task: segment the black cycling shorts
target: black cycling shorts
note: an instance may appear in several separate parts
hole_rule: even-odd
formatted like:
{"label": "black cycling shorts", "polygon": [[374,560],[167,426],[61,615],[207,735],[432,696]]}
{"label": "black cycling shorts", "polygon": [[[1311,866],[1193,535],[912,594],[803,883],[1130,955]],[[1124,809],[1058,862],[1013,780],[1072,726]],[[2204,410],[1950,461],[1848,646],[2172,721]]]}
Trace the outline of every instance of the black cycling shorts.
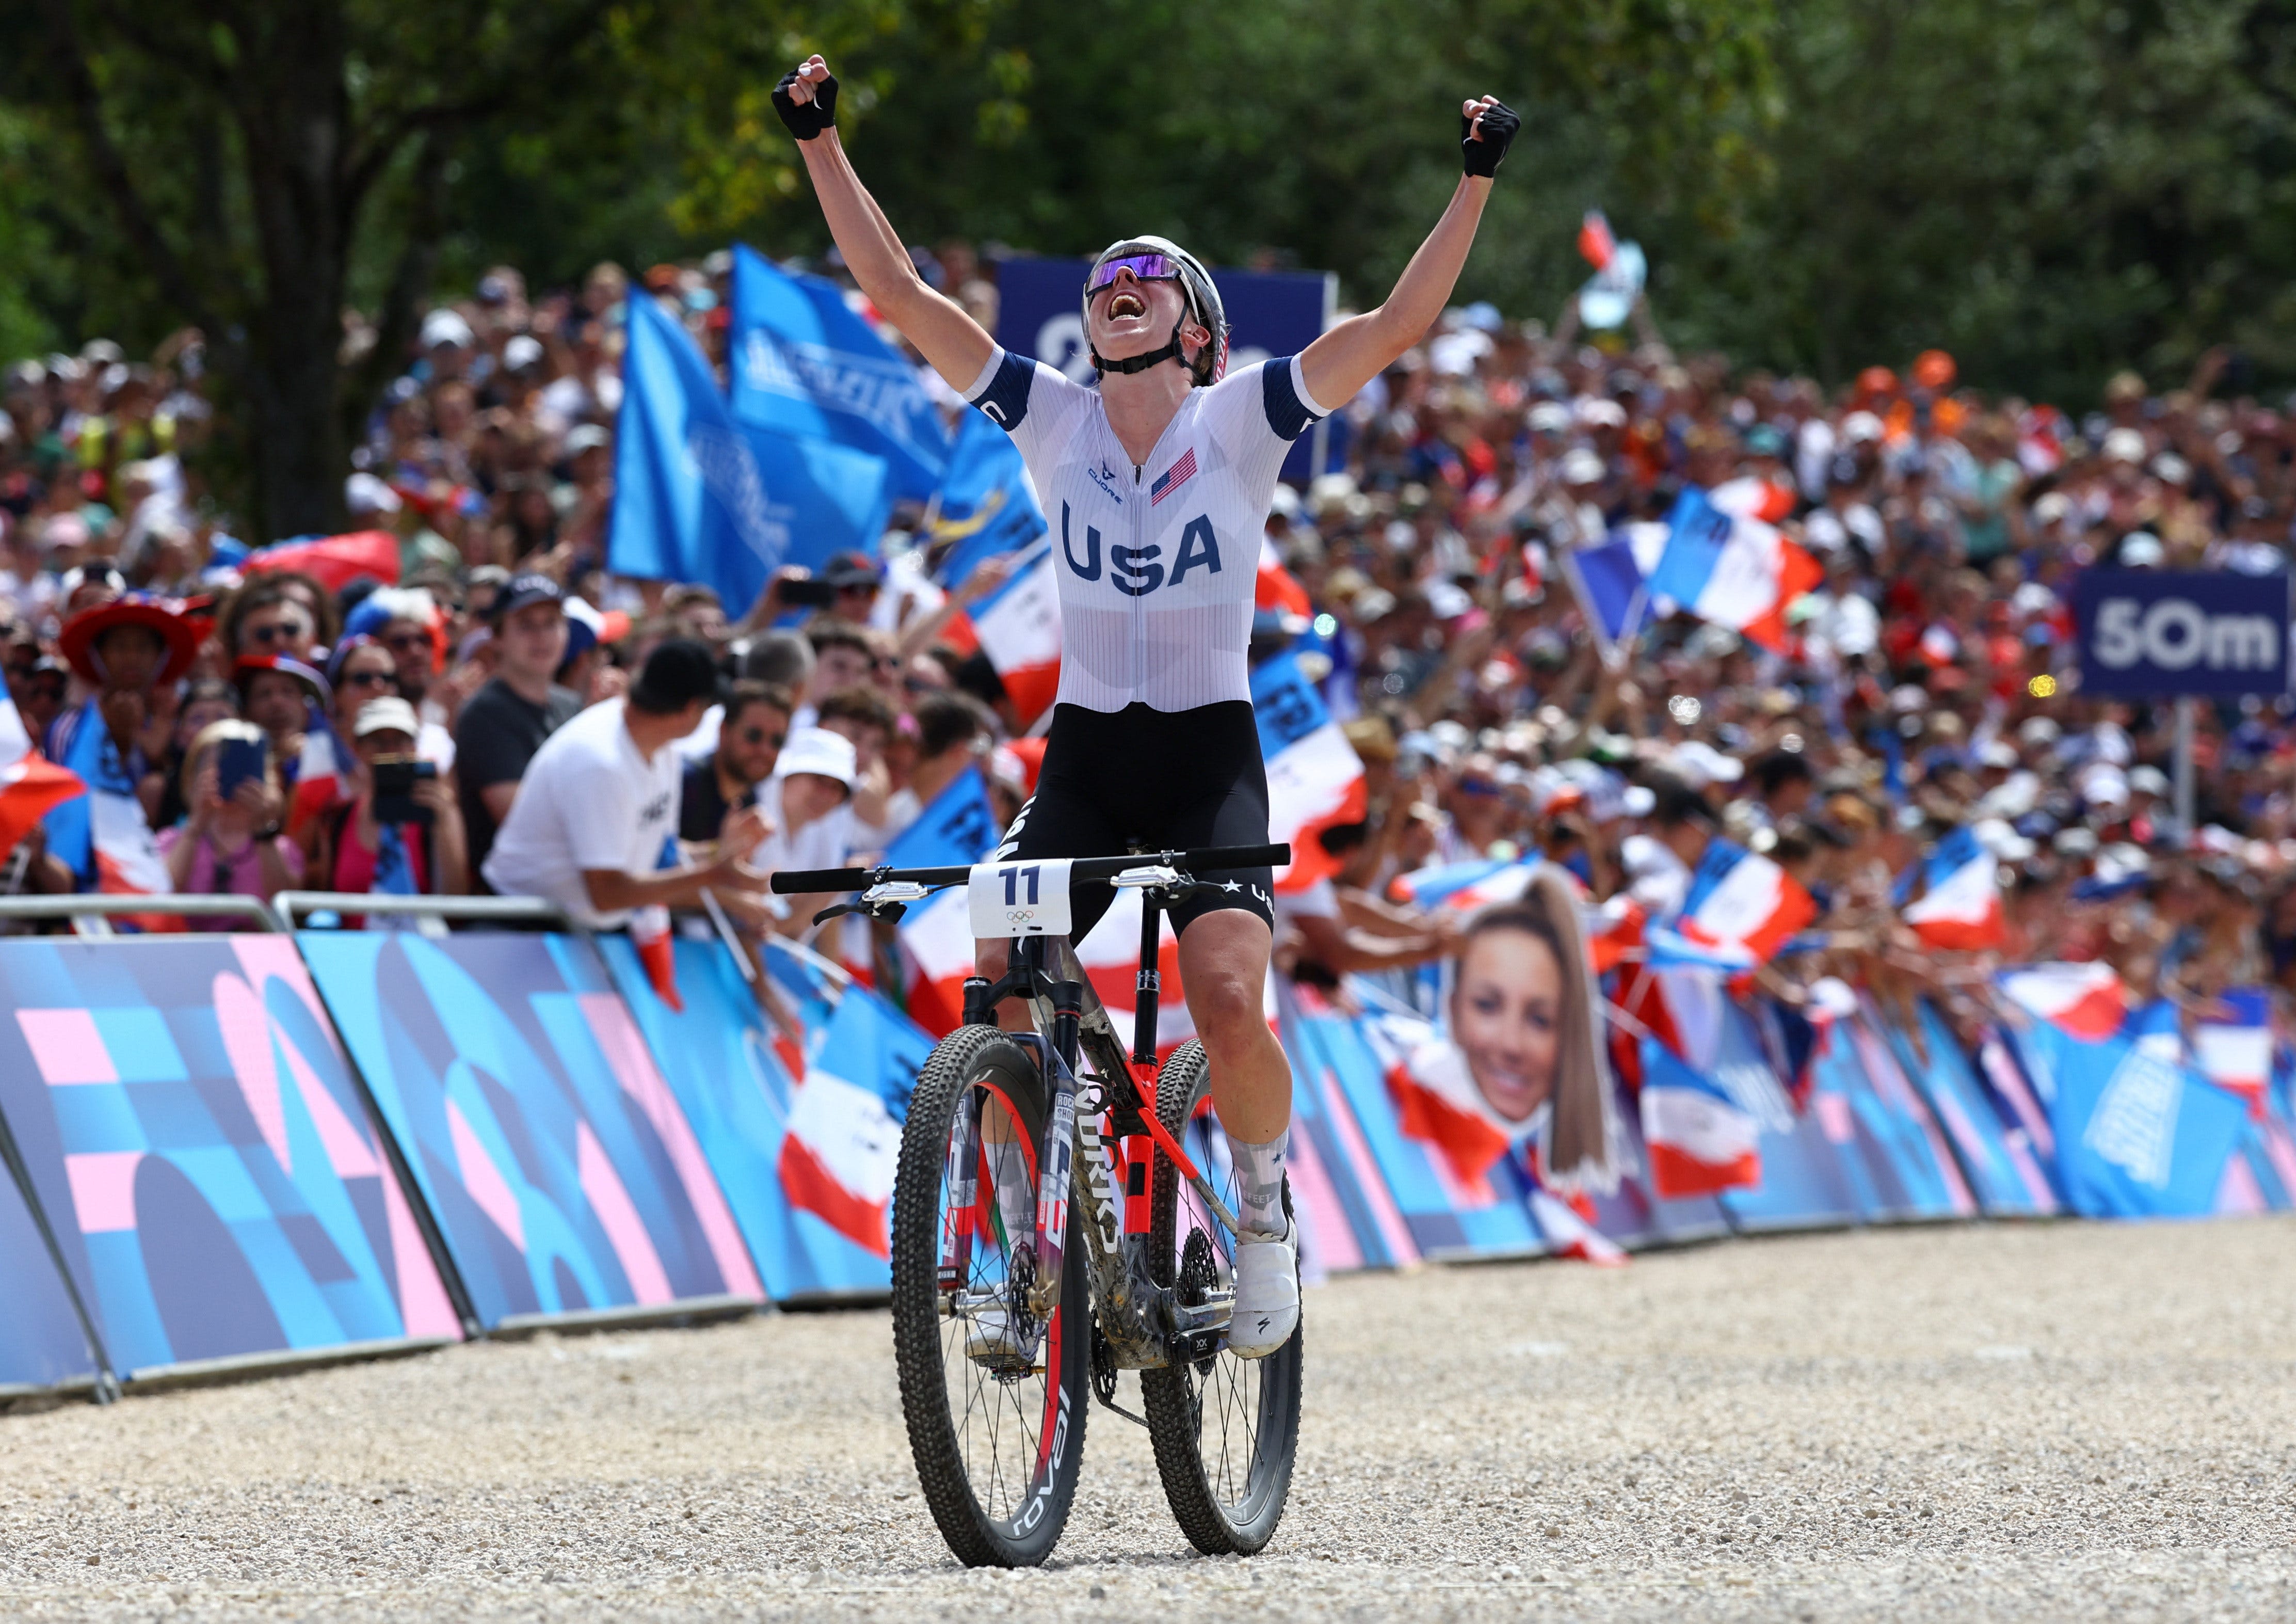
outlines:
{"label": "black cycling shorts", "polygon": [[[1113,714],[1066,703],[1056,706],[1036,791],[1021,810],[996,854],[998,858],[1104,857],[1138,849],[1155,851],[1268,842],[1268,792],[1254,713],[1250,702],[1235,700],[1168,713],[1137,701]],[[1203,872],[1194,877],[1228,889],[1200,893],[1169,912],[1176,932],[1210,911],[1241,908],[1272,923],[1272,871],[1264,867]],[[1071,940],[1081,941],[1113,902],[1112,888],[1085,884],[1074,893]]]}

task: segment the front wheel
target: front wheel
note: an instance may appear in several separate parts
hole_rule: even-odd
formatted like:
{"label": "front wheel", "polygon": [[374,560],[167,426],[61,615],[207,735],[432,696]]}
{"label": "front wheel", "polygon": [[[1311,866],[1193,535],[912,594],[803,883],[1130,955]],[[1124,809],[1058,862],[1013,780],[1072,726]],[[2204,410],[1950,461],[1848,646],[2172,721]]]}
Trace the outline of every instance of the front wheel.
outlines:
{"label": "front wheel", "polygon": [[[1190,1543],[1205,1554],[1250,1554],[1263,1549],[1277,1528],[1288,1497],[1298,1434],[1302,1372],[1301,1333],[1297,1330],[1284,1347],[1260,1359],[1243,1359],[1222,1348],[1203,1357],[1141,1373],[1144,1403],[1160,1472],[1171,1510]],[[1182,1308],[1199,1308],[1233,1292],[1234,1238],[1166,1156],[1158,1156],[1152,1193],[1151,1267],[1158,1285],[1177,1285]],[[1233,1212],[1242,1198],[1214,1119],[1201,1110],[1209,1095],[1209,1067],[1201,1045],[1192,1039],[1175,1053],[1159,1076],[1158,1114]]]}
{"label": "front wheel", "polygon": [[1020,1567],[1042,1563],[1061,1537],[1079,1475],[1087,1398],[1090,1320],[1082,1245],[1065,1248],[1058,1306],[1042,1324],[1027,1313],[1028,1288],[1034,1280],[1037,1164],[1049,1100],[1043,1077],[1029,1049],[996,1029],[967,1025],[942,1038],[922,1071],[904,1129],[894,1197],[891,1308],[903,1410],[923,1495],[951,1551],[968,1566]]}

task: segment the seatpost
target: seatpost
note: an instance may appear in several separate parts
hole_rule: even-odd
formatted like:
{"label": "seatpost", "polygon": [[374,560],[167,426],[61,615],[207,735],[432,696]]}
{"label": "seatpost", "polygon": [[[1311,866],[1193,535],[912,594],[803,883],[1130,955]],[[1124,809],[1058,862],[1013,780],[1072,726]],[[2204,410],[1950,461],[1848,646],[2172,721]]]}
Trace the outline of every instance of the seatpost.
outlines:
{"label": "seatpost", "polygon": [[1159,966],[1161,906],[1150,890],[1142,890],[1142,930],[1136,990],[1135,1038],[1131,1058],[1134,1065],[1152,1068],[1157,1064],[1157,1024],[1160,977]]}

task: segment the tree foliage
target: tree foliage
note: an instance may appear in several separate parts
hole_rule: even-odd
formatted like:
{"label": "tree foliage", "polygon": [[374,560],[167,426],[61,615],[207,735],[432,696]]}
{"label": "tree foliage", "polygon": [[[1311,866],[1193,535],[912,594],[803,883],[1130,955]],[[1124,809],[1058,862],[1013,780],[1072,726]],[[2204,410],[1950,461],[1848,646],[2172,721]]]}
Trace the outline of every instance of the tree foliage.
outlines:
{"label": "tree foliage", "polygon": [[[1813,370],[1829,379],[1943,343],[1974,380],[2081,402],[2112,366],[2178,367],[2210,342],[2242,344],[2260,376],[2296,380],[2296,6],[2284,0],[1275,0],[1214,6],[1149,0],[1089,8],[1052,0],[31,0],[0,11],[0,348],[71,341],[102,332],[138,346],[187,321],[206,331],[240,458],[238,495],[271,534],[334,518],[344,430],[400,359],[423,300],[501,259],[561,284],[602,257],[639,264],[748,238],[783,254],[827,246],[801,168],[769,104],[771,84],[807,51],[827,53],[846,86],[840,120],[865,176],[912,241],[955,236],[1070,255],[1144,229],[1176,235],[1219,262],[1260,258],[1339,270],[1349,302],[1376,300],[1430,223],[1456,175],[1456,103],[1488,91],[1526,114],[1462,293],[1551,314],[1586,272],[1570,247],[1578,212],[1599,204],[1651,250],[1656,313],[1677,344],[1721,345],[1739,362]],[[340,359],[342,308],[364,310],[381,333],[366,361]]]}

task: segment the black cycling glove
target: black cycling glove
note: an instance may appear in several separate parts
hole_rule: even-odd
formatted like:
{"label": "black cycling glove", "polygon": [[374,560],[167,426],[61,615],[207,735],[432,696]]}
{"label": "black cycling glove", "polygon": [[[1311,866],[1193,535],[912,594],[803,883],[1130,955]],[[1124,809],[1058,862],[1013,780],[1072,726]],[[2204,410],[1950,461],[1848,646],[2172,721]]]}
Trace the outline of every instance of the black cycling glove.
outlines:
{"label": "black cycling glove", "polygon": [[1521,127],[1520,116],[1502,103],[1495,103],[1480,110],[1481,138],[1475,138],[1473,118],[1462,115],[1462,145],[1465,175],[1472,176],[1492,177]]}
{"label": "black cycling glove", "polygon": [[790,92],[799,81],[794,70],[778,82],[771,95],[777,114],[796,139],[805,142],[815,138],[824,129],[832,127],[838,84],[832,74],[813,83],[813,102],[803,105],[796,102]]}

